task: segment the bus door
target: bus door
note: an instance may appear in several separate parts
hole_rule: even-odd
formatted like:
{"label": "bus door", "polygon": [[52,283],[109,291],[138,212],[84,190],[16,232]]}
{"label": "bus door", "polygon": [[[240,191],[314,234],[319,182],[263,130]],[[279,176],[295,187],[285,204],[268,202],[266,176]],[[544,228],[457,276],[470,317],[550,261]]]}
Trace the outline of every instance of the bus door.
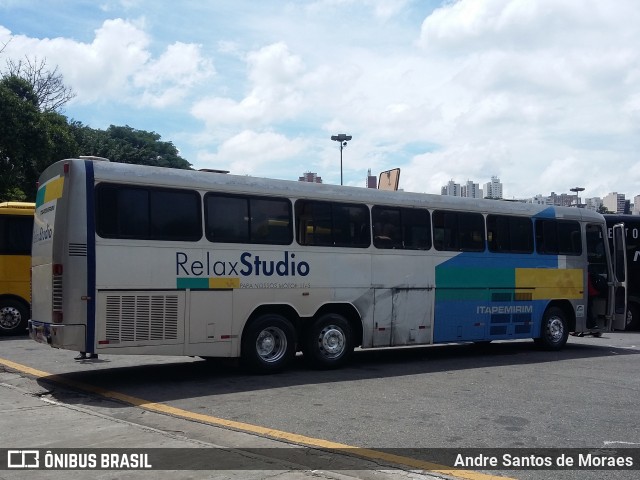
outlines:
{"label": "bus door", "polygon": [[626,249],[625,226],[622,222],[613,226],[613,259],[612,259],[614,274],[614,281],[612,286],[613,306],[613,328],[619,330],[624,330],[626,326],[627,308],[627,266]]}

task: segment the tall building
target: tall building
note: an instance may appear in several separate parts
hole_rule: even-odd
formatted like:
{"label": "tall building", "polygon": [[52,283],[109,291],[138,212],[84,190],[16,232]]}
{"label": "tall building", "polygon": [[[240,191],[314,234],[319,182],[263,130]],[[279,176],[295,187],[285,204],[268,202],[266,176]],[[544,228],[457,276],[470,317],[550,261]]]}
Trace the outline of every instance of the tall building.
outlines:
{"label": "tall building", "polygon": [[371,169],[368,169],[367,177],[366,182],[366,187],[368,188],[372,188],[376,189],[378,187],[377,184],[377,177],[371,174]]}
{"label": "tall building", "polygon": [[585,203],[585,208],[589,210],[597,211],[601,211],[600,210],[603,205],[603,200],[599,197],[594,197],[590,198],[586,198],[584,199]]}
{"label": "tall building", "polygon": [[483,198],[482,193],[484,192],[480,188],[479,184],[472,182],[474,181],[469,180],[463,185],[456,183],[452,178],[447,185],[441,187],[441,195],[450,196],[454,196],[479,199]]}
{"label": "tall building", "polygon": [[443,186],[441,189],[441,193],[442,195],[451,196],[461,196],[461,189],[460,184],[455,183],[454,180],[450,180],[447,185]]}
{"label": "tall building", "polygon": [[634,197],[634,198],[632,214],[636,215],[640,215],[640,195],[638,195]]}
{"label": "tall building", "polygon": [[483,199],[482,193],[484,192],[480,189],[479,184],[473,182],[469,180],[461,188],[461,195],[462,197],[479,199]]}
{"label": "tall building", "polygon": [[603,198],[603,205],[609,212],[621,214],[625,213],[626,202],[624,194],[619,194],[616,192],[612,192]]}
{"label": "tall building", "polygon": [[316,174],[318,173],[309,172],[305,172],[299,179],[300,182],[317,183],[322,183],[322,181],[321,177]]}
{"label": "tall building", "polygon": [[563,194],[556,194],[555,192],[551,192],[550,196],[547,197],[547,204],[555,206],[570,206],[575,204],[575,195],[571,194],[561,193]]}
{"label": "tall building", "polygon": [[541,194],[537,194],[536,196],[528,200],[526,203],[529,203],[539,205],[547,205],[547,198],[545,197]]}
{"label": "tall building", "polygon": [[497,199],[503,199],[503,186],[502,184],[497,176],[492,176],[490,182],[484,184],[484,198]]}

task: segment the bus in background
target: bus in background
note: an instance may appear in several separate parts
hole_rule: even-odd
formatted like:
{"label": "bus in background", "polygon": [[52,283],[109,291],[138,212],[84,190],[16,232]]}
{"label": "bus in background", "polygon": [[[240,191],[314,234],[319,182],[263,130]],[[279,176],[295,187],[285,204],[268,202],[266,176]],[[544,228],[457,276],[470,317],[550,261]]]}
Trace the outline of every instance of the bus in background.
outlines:
{"label": "bus in background", "polygon": [[611,248],[613,248],[613,225],[624,223],[625,228],[627,271],[628,305],[625,330],[640,330],[640,216],[634,215],[625,215],[605,214],[604,216],[607,223],[608,231],[608,236]]}
{"label": "bus in background", "polygon": [[[586,210],[329,185],[123,164],[91,158],[58,161],[42,173],[37,194],[32,259],[33,300],[30,338],[53,347],[95,354],[148,354],[238,358],[253,371],[270,372],[282,370],[300,350],[313,367],[334,368],[345,364],[355,347],[368,348],[533,338],[542,347],[553,350],[563,348],[570,332],[588,333],[610,330],[624,320],[624,297],[615,293],[624,287],[614,275],[603,216]],[[591,299],[587,295],[589,274],[599,276],[606,288],[602,295]]]}
{"label": "bus in background", "polygon": [[34,208],[35,203],[19,202],[1,202],[0,207],[0,335],[27,334],[27,326],[30,310],[30,280],[31,254]]}

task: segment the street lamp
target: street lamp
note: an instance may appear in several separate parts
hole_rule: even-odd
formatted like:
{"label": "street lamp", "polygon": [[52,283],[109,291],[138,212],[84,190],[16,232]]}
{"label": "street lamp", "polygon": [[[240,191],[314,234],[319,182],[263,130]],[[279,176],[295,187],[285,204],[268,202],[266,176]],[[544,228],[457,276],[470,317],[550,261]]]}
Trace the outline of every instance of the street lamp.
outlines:
{"label": "street lamp", "polygon": [[344,134],[337,134],[339,135],[335,135],[331,136],[331,140],[340,142],[340,165],[341,181],[341,185],[343,185],[343,177],[342,158],[342,154],[343,148],[347,146],[347,142],[351,140],[353,136]]}
{"label": "street lamp", "polygon": [[580,205],[579,192],[581,192],[585,190],[585,188],[581,187],[574,187],[569,190],[573,192],[574,192],[576,196],[576,205],[579,209]]}

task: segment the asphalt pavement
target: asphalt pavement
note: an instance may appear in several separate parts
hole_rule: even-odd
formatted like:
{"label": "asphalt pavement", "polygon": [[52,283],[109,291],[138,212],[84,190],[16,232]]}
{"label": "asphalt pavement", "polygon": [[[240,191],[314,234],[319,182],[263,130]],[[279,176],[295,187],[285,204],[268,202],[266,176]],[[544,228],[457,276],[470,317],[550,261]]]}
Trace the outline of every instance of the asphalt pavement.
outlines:
{"label": "asphalt pavement", "polygon": [[[145,411],[122,415],[122,409],[136,410],[135,406],[119,405],[120,413],[117,417],[103,413],[109,411],[103,404],[112,401],[57,385],[40,382],[22,373],[0,365],[0,479],[48,479],[55,480],[137,478],[170,479],[215,479],[284,480],[321,479],[340,480],[359,479],[363,480],[408,479],[424,480],[449,477],[409,470],[315,449],[304,449],[290,443],[205,424],[195,426],[206,430],[208,441],[190,438],[184,432],[194,429],[193,421],[188,427],[184,424],[187,420]],[[128,420],[136,415],[158,415],[154,422],[159,428],[153,428]]]}

